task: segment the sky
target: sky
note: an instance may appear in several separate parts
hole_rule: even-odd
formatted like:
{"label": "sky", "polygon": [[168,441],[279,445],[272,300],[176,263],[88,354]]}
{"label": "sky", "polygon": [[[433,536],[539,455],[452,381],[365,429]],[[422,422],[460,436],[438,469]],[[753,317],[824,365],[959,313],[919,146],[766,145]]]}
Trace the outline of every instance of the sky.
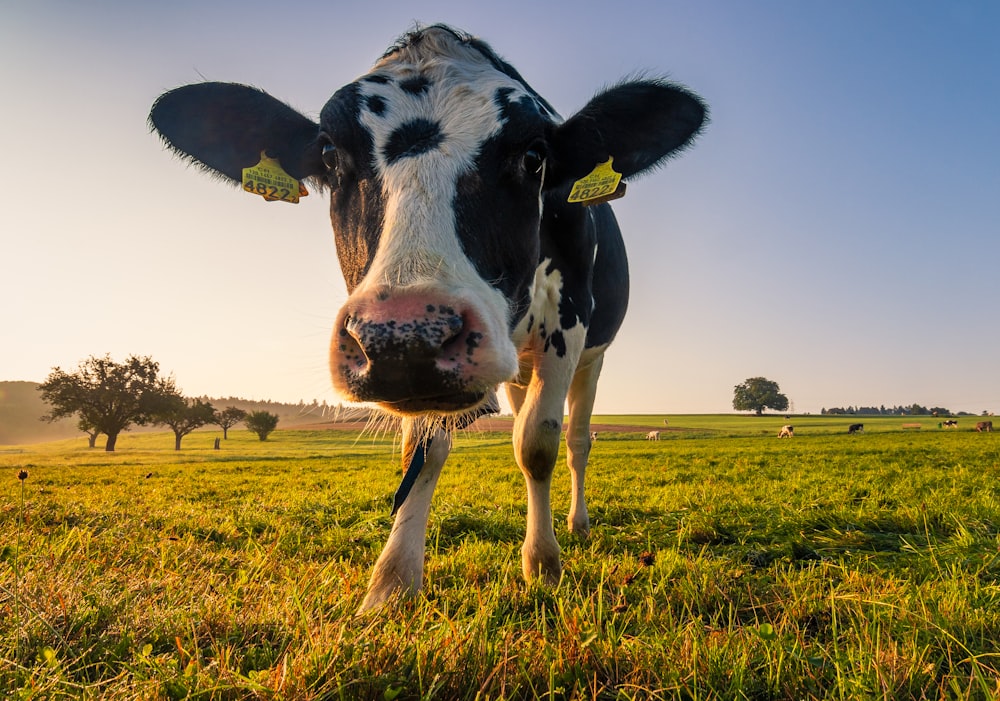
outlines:
{"label": "sky", "polygon": [[69,370],[89,355],[151,355],[188,396],[340,402],[330,387],[327,352],[333,319],[346,298],[324,199],[316,192],[297,205],[269,203],[205,176],[169,154],[145,124],[149,108],[160,92],[205,79],[255,84],[314,118],[333,91],[363,74],[392,42],[416,23],[449,23],[485,39],[567,118],[598,90],[637,71],[667,76],[700,94],[711,108],[711,122],[694,147],[655,173],[632,182],[625,198],[614,203],[631,259],[632,293],[628,318],[606,357],[595,413],[711,413],[732,411],[733,387],[754,375],[776,380],[797,414],[850,405],[920,405],[975,412],[1000,410],[1000,124],[1000,4],[990,0],[941,3],[922,0],[555,2],[396,1],[174,2],[6,0],[0,5],[0,192],[0,380],[43,381],[54,366]]}

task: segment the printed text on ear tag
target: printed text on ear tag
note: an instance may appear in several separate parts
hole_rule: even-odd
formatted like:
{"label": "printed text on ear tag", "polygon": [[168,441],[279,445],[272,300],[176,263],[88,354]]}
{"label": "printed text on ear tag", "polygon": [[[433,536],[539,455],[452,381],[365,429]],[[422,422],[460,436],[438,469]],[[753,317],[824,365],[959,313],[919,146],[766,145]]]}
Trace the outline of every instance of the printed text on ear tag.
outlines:
{"label": "printed text on ear tag", "polygon": [[298,203],[300,198],[308,195],[306,188],[297,180],[284,171],[277,160],[267,156],[266,151],[262,151],[259,163],[251,167],[242,169],[242,185],[244,190],[252,194],[261,195],[266,201],[283,201],[293,203]]}
{"label": "printed text on ear tag", "polygon": [[608,161],[597,165],[589,174],[574,183],[567,201],[571,203],[580,203],[586,205],[591,205],[615,199],[624,196],[626,186],[621,180],[622,175],[612,168],[613,158],[609,157]]}

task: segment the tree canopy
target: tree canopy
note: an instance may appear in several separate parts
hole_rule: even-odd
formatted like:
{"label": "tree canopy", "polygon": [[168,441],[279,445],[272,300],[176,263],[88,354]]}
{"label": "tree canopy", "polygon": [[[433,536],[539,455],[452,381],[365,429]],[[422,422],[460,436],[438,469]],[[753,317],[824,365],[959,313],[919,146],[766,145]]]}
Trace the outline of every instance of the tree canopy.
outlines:
{"label": "tree canopy", "polygon": [[733,408],[738,411],[754,411],[759,417],[767,407],[776,411],[787,411],[789,404],[788,398],[780,392],[779,384],[764,377],[753,377],[740,384],[735,386],[734,391]]}
{"label": "tree canopy", "polygon": [[199,399],[189,400],[178,394],[166,398],[162,407],[156,412],[154,423],[166,425],[172,429],[175,435],[175,450],[180,450],[182,438],[196,429],[208,424],[214,423],[216,413],[212,404]]}
{"label": "tree canopy", "polygon": [[255,411],[248,414],[244,421],[247,428],[252,432],[256,433],[261,441],[265,441],[270,433],[276,428],[279,420],[278,416],[265,411]]}
{"label": "tree canopy", "polygon": [[92,356],[81,362],[75,372],[67,372],[56,366],[38,389],[42,397],[53,408],[42,419],[50,421],[74,415],[78,416],[80,429],[90,432],[96,431],[107,435],[106,452],[114,451],[118,435],[132,425],[144,425],[151,422],[168,397],[177,393],[173,379],[159,377],[159,364],[147,356],[129,356],[123,363],[117,363],[107,355],[103,357]]}
{"label": "tree canopy", "polygon": [[244,410],[233,406],[227,406],[224,410],[215,412],[212,423],[221,427],[224,433],[223,439],[228,439],[228,429],[234,426],[245,419],[248,413]]}

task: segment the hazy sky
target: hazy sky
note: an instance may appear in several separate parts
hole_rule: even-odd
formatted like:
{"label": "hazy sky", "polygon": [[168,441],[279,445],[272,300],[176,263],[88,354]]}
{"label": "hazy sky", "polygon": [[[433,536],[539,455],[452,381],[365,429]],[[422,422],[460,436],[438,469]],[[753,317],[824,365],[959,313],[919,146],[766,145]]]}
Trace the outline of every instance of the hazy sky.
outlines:
{"label": "hazy sky", "polygon": [[852,0],[581,2],[349,2],[103,2],[7,0],[0,5],[0,190],[0,380],[43,380],[53,366],[71,368],[88,355],[152,355],[187,394],[333,402],[326,361],[332,319],[346,298],[323,198],[315,193],[298,205],[265,202],[200,174],[171,156],[148,130],[145,117],[157,94],[179,85],[209,79],[255,84],[314,117],[333,91],[360,75],[414,22],[447,22],[485,39],[566,117],[581,107],[598,88],[636,71],[665,73],[704,96],[713,120],[694,148],[653,175],[634,182],[615,207],[630,251],[633,287],[629,317],[606,359],[597,412],[730,412],[734,384],[760,374],[778,382],[798,413],[851,404],[925,404],[975,412],[1000,409],[1000,40],[1000,3]]}

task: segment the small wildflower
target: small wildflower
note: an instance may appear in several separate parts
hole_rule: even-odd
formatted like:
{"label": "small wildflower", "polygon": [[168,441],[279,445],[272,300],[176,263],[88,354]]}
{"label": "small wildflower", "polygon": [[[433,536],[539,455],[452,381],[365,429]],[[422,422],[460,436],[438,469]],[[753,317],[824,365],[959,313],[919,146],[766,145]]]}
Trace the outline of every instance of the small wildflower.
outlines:
{"label": "small wildflower", "polygon": [[18,472],[17,476],[19,480],[23,482],[23,481],[27,479],[28,475],[27,471],[22,469]]}

